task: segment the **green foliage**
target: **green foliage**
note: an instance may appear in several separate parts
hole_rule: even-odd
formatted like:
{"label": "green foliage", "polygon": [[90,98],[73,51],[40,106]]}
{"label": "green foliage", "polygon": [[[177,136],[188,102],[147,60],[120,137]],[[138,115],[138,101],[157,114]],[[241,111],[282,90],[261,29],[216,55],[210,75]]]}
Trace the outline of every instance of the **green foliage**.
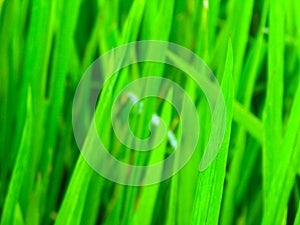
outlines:
{"label": "green foliage", "polygon": [[[261,1],[219,0],[151,0],[62,0],[0,0],[0,225],[74,224],[135,225],[168,224],[225,224],[262,224],[267,225],[300,224],[300,26],[300,2],[296,0],[265,0]],[[138,165],[149,165],[163,160],[175,150],[167,136],[156,149],[146,153],[133,151],[122,145],[114,134],[109,121],[112,102],[122,88],[135,79],[151,75],[168,78],[178,83],[190,96],[197,108],[201,126],[199,143],[193,156],[184,168],[171,178],[158,184],[140,187],[131,187],[113,183],[98,175],[80,155],[73,136],[72,119],[72,104],[75,91],[82,74],[96,58],[117,46],[140,40],[160,40],[173,42],[192,50],[205,61],[215,75],[222,89],[226,104],[226,134],[221,148],[216,158],[206,170],[199,171],[199,164],[209,137],[211,122],[209,106],[204,94],[186,74],[170,66],[151,62],[135,64],[121,70],[106,84],[99,97],[95,118],[100,136],[112,155],[122,161]],[[178,114],[169,103],[158,99],[144,99],[142,113],[137,107],[133,107],[130,119],[132,131],[137,137],[146,137],[150,134],[146,128],[153,115],[159,115],[173,135],[173,139],[180,142],[180,126]],[[90,151],[93,140],[88,138],[84,145],[84,151]],[[175,95],[174,90],[170,88],[165,95],[172,99]],[[119,111],[131,100],[126,98]]]}

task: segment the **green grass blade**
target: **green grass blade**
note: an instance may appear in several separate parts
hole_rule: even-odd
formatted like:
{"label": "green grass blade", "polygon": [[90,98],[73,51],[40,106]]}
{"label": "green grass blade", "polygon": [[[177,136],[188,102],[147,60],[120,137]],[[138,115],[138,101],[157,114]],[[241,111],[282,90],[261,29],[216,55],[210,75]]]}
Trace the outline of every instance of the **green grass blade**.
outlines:
{"label": "green grass blade", "polygon": [[24,180],[26,179],[28,175],[30,162],[31,158],[30,150],[31,146],[32,124],[32,99],[31,90],[30,88],[27,97],[26,116],[26,120],[23,131],[21,144],[18,153],[11,180],[10,181],[8,192],[5,201],[1,219],[1,225],[13,224],[14,220],[14,217],[19,198],[22,192],[21,188]]}
{"label": "green grass blade", "polygon": [[285,210],[287,206],[289,197],[293,186],[295,177],[298,171],[299,166],[300,150],[297,146],[297,142],[299,141],[300,121],[300,80],[298,83],[298,88],[294,100],[289,120],[284,137],[282,150],[280,151],[284,152],[280,159],[280,164],[277,165],[277,169],[274,174],[266,196],[269,201],[269,205],[265,210],[263,220],[263,224],[280,224],[282,221],[284,216]]}
{"label": "green grass blade", "polygon": [[282,126],[283,92],[284,56],[284,22],[283,18],[285,17],[284,2],[283,0],[276,0],[274,1],[270,1],[270,22],[268,50],[268,62],[267,97],[265,106],[263,123],[264,125],[264,135],[263,158],[263,175],[264,211],[269,211],[269,208],[273,206],[272,196],[269,195],[271,182],[274,176],[274,170],[275,172],[282,156],[281,146],[282,146]]}
{"label": "green grass blade", "polygon": [[[46,104],[44,96],[45,95],[47,71],[48,67],[48,60],[51,43],[48,32],[51,34],[51,27],[50,18],[52,2],[42,1],[34,1],[30,7],[32,11],[28,33],[28,36],[26,41],[24,63],[23,82],[26,83],[30,82],[32,89],[32,95],[33,109],[32,109],[34,121],[32,129],[41,131],[32,135],[32,147],[31,166],[29,167],[30,175],[26,180],[27,184],[24,187],[24,193],[21,198],[20,204],[26,215],[30,205],[26,203],[30,201],[30,196],[34,187],[40,158],[42,154],[42,146],[45,133],[43,129],[43,124],[45,117]],[[26,88],[24,85],[21,94],[21,99],[24,92],[26,92]],[[22,103],[19,109],[19,113],[22,114]],[[36,45],[32,43],[41,43]],[[48,52],[44,50],[48,48]],[[27,214],[25,218],[26,221]]]}
{"label": "green grass blade", "polygon": [[230,40],[228,47],[227,57],[223,79],[222,85],[222,89],[224,96],[226,104],[226,111],[227,109],[226,118],[226,131],[224,140],[219,153],[216,158],[213,162],[208,169],[200,173],[197,193],[194,206],[193,225],[202,224],[218,224],[223,190],[223,186],[225,177],[227,156],[228,152],[231,129],[232,118],[233,102],[232,70],[233,62],[233,56],[231,42]]}

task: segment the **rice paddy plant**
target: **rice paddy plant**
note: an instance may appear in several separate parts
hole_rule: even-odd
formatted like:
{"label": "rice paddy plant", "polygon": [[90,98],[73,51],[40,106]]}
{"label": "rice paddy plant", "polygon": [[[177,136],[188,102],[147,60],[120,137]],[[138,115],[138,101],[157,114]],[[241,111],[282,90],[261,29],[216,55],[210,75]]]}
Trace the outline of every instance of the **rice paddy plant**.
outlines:
{"label": "rice paddy plant", "polygon": [[[170,225],[235,224],[240,225],[261,224],[265,225],[300,224],[300,27],[300,2],[296,0],[202,0],[72,0],[0,0],[0,225],[74,225],[144,225],[163,224]],[[161,141],[152,151],[135,151],[121,141],[112,127],[111,112],[120,91],[135,80],[152,76],[160,79],[165,78],[176,82],[189,96],[195,106],[200,125],[196,149],[186,165],[171,177],[149,185],[125,185],[108,179],[96,172],[84,157],[82,153],[92,151],[94,138],[89,134],[83,142],[81,152],[74,137],[72,111],[76,89],[87,70],[98,57],[124,44],[148,40],[155,40],[174,43],[189,49],[202,59],[216,77],[224,98],[226,113],[215,109],[216,116],[223,118],[226,126],[218,154],[208,166],[201,169],[201,165],[214,123],[209,100],[205,93],[187,73],[171,65],[151,61],[134,63],[119,70],[106,82],[97,99],[94,115],[82,105],[82,123],[89,127],[92,118],[99,136],[111,155],[122,162],[137,166],[149,166],[165,160],[174,153],[181,142],[193,142],[193,133],[182,135],[184,127],[180,121],[181,111],[176,110],[172,103],[159,98],[152,97],[139,100],[135,92],[121,98],[113,113],[122,119],[123,112],[130,107],[128,120],[132,133],[142,140],[152,135],[148,128],[156,129],[162,121],[168,130],[164,137],[157,135],[150,139],[153,143]],[[178,99],[177,90],[149,82],[142,86],[144,92],[154,90],[169,99],[185,102],[184,98]],[[163,164],[154,174],[146,170],[141,174],[133,174],[134,179],[144,181],[148,177],[163,176],[167,165]],[[99,88],[99,83],[90,81],[86,83],[92,92],[82,96],[82,102],[91,102],[90,95]],[[173,55],[167,56],[189,72],[191,66],[180,60],[181,54],[177,58]],[[125,62],[129,56],[124,53],[116,61],[108,61],[104,66],[109,69],[112,63]],[[121,133],[128,143],[136,143],[122,124]],[[172,166],[176,169],[181,158],[176,156]],[[119,176],[128,177],[132,172],[124,170]],[[148,49],[150,55],[161,51]],[[105,75],[100,73],[100,81],[106,80]],[[118,169],[107,166],[112,172]],[[218,131],[223,131],[218,123]],[[182,111],[188,106],[183,104]]]}

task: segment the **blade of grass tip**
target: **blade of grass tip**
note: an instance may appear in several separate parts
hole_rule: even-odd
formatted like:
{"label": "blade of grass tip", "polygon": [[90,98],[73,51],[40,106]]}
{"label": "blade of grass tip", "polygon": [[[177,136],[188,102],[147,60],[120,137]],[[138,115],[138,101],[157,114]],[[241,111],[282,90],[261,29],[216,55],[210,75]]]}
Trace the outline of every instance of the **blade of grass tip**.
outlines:
{"label": "blade of grass tip", "polygon": [[300,148],[296,148],[296,145],[299,140],[300,120],[299,113],[300,115],[300,81],[298,81],[298,87],[295,95],[293,104],[290,116],[285,135],[283,141],[283,146],[281,150],[284,154],[280,155],[280,164],[277,164],[277,169],[274,173],[268,190],[266,194],[266,198],[269,204],[265,209],[263,219],[263,224],[280,224],[284,215],[285,210],[287,206],[290,194],[294,183],[295,177],[298,171],[300,154]]}
{"label": "blade of grass tip", "polygon": [[25,224],[22,213],[21,208],[19,203],[16,204],[16,205],[14,217],[14,221],[13,225],[25,225]]}
{"label": "blade of grass tip", "polygon": [[22,184],[25,178],[27,180],[29,169],[30,164],[31,157],[30,159],[31,154],[29,154],[31,145],[32,125],[32,99],[31,90],[29,87],[27,97],[26,116],[26,120],[23,131],[21,143],[18,153],[15,165],[13,171],[9,186],[8,193],[7,193],[2,214],[1,225],[13,224],[14,220],[14,216],[16,208],[20,196]]}
{"label": "blade of grass tip", "polygon": [[221,205],[224,181],[225,179],[226,167],[228,150],[231,131],[232,118],[233,104],[233,92],[232,79],[233,57],[232,46],[230,39],[228,46],[228,50],[224,74],[223,76],[222,89],[226,104],[226,131],[224,139],[219,153],[216,158],[208,168],[199,174],[198,188],[195,200],[193,214],[193,218],[192,225],[203,224],[210,224],[208,225],[218,224],[219,218],[219,213]]}
{"label": "blade of grass tip", "polygon": [[[246,153],[247,132],[254,137],[261,145],[263,141],[262,139],[263,127],[262,122],[249,112],[252,100],[255,84],[261,70],[262,64],[265,58],[265,52],[263,36],[264,32],[263,31],[266,23],[269,5],[268,0],[265,0],[263,4],[262,14],[258,36],[254,43],[253,43],[247,56],[246,67],[245,65],[238,89],[237,98],[243,105],[243,106],[236,101],[234,103],[234,109],[233,118],[238,125],[233,128],[236,133],[236,139],[235,144],[232,150],[233,154],[233,158],[230,164],[229,170],[227,174],[227,180],[228,180],[224,195],[222,210],[221,224],[232,224],[233,220],[236,215],[237,197],[236,192],[240,185],[241,169],[243,158]],[[258,148],[255,148],[256,152],[251,149],[251,156],[259,153]]]}
{"label": "blade of grass tip", "polygon": [[[243,62],[248,42],[248,38],[251,24],[252,20],[252,15],[254,3],[254,0],[243,2],[236,0],[232,0],[227,3],[227,12],[226,12],[228,19],[226,19],[227,23],[222,26],[220,33],[217,38],[216,46],[214,50],[214,58],[216,59],[215,64],[220,65],[226,56],[226,43],[228,35],[232,35],[232,40],[233,46],[238,46],[234,50],[234,55],[236,63],[234,65],[233,74],[235,88],[235,92],[240,82],[241,73],[243,66]],[[218,66],[218,71],[217,75],[221,75],[224,67]]]}
{"label": "blade of grass tip", "polygon": [[284,0],[276,0],[274,1],[270,1],[270,14],[269,18],[270,26],[269,31],[268,54],[268,68],[266,101],[263,118],[264,132],[263,161],[263,181],[264,203],[264,212],[267,212],[272,205],[274,205],[272,200],[274,196],[269,195],[270,184],[276,170],[281,159],[283,153],[281,149],[282,143],[282,121],[283,99],[283,86],[284,82],[283,78],[284,70],[284,20],[285,16],[284,5]]}

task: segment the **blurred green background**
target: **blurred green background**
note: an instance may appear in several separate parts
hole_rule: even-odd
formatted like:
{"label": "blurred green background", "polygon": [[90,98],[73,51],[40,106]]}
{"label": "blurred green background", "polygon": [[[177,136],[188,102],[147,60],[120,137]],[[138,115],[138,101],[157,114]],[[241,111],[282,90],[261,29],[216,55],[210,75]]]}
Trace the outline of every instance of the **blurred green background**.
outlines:
{"label": "blurred green background", "polygon": [[[0,0],[0,206],[1,225],[70,224],[141,225],[160,224],[177,225],[194,224],[263,224],[267,225],[300,224],[300,129],[300,12],[300,2],[296,0],[159,0]],[[153,75],[166,77],[179,83],[190,95],[197,107],[201,124],[201,136],[195,154],[186,166],[173,177],[161,183],[144,187],[132,187],[116,184],[96,174],[80,156],[72,131],[72,104],[75,91],[81,77],[90,64],[101,55],[117,46],[138,40],[162,40],[176,43],[190,49],[204,60],[216,76],[221,85],[227,106],[227,128],[224,142],[216,159],[207,170],[199,172],[198,167],[210,132],[210,111],[202,91],[182,72],[169,66],[146,63],[136,64],[124,69],[110,81],[100,95],[97,111],[99,133],[105,144],[119,160],[132,163],[152,163],[165,158],[174,150],[170,139],[166,138],[154,153],[136,153],[125,148],[112,133],[111,125],[105,123],[114,97],[122,87],[141,76]],[[156,99],[145,99],[143,113],[139,114],[137,108],[132,109],[131,126],[137,136],[146,137],[150,134],[144,129],[154,114],[160,115],[174,134],[174,138],[178,138],[178,116],[169,104]],[[123,108],[131,99],[124,99],[124,104]]]}

